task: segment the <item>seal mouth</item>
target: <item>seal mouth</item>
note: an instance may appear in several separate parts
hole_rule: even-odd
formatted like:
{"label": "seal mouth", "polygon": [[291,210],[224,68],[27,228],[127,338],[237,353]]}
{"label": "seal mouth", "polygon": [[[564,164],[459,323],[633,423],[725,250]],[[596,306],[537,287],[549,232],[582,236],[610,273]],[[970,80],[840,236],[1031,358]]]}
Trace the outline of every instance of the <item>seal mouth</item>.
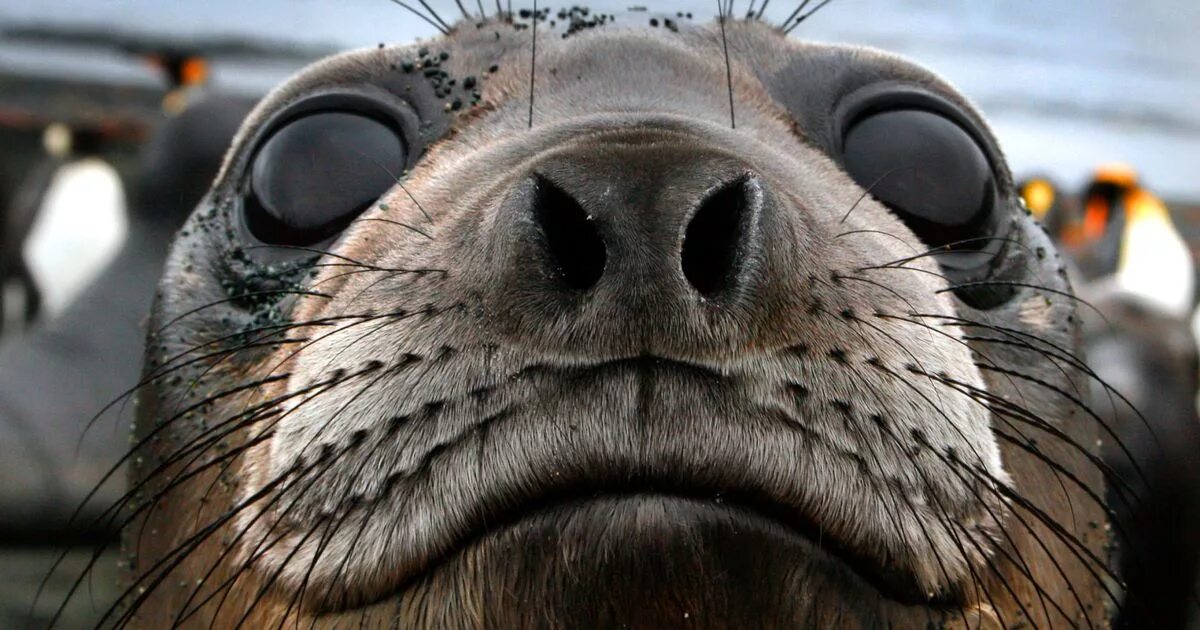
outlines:
{"label": "seal mouth", "polygon": [[[504,386],[472,393],[463,402],[417,405],[422,411],[374,438],[363,437],[333,461],[338,471],[318,496],[299,494],[285,500],[301,507],[282,517],[288,533],[281,547],[263,556],[262,571],[283,571],[281,581],[299,587],[306,609],[322,614],[351,611],[408,596],[477,564],[472,558],[540,531],[555,532],[554,519],[573,518],[577,536],[560,549],[539,538],[540,552],[521,558],[529,570],[551,570],[559,557],[593,535],[684,543],[696,530],[689,509],[717,519],[723,524],[705,536],[707,563],[719,571],[742,530],[775,532],[759,540],[755,553],[771,558],[778,543],[805,568],[845,576],[879,601],[934,610],[960,607],[967,595],[960,575],[923,576],[921,563],[932,553],[949,561],[955,550],[935,546],[937,518],[970,518],[971,504],[961,504],[959,515],[930,517],[921,497],[907,494],[902,479],[879,467],[877,448],[864,443],[862,454],[840,445],[819,427],[844,425],[835,407],[803,403],[811,397],[789,398],[787,381],[772,381],[764,366],[642,354],[589,361],[562,356],[502,369]],[[323,539],[359,546],[343,561],[320,561]],[[649,530],[642,519],[620,520],[666,498],[681,511],[659,509]],[[349,485],[364,477],[356,471],[380,471],[364,480],[376,486],[363,492]],[[619,496],[624,513],[597,508]],[[943,505],[949,495],[929,499]]]}
{"label": "seal mouth", "polygon": [[[678,500],[726,514],[732,522],[768,524],[791,539],[799,538],[808,544],[804,546],[821,556],[820,562],[839,565],[883,598],[905,606],[920,606],[938,609],[952,609],[964,605],[962,590],[955,586],[932,593],[922,587],[914,575],[883,558],[854,547],[824,525],[817,508],[806,507],[772,490],[770,480],[751,477],[734,484],[722,484],[687,469],[645,462],[641,465],[593,476],[573,477],[568,484],[532,483],[513,495],[455,508],[471,515],[439,549],[431,550],[413,564],[417,568],[392,593],[401,592],[437,573],[442,568],[496,535],[516,529],[549,514],[575,510],[604,501],[618,500],[636,503],[654,500]],[[548,371],[576,376],[617,371],[670,371],[708,380],[726,377],[719,366],[649,354],[633,357],[617,358],[585,365],[540,365],[528,368],[525,373]],[[674,529],[684,529],[690,524],[685,520],[667,524]],[[609,527],[609,523],[596,523],[597,528]],[[436,512],[426,517],[437,520]]]}
{"label": "seal mouth", "polygon": [[[820,522],[794,506],[782,503],[760,491],[752,489],[716,489],[678,479],[632,479],[624,486],[601,484],[558,489],[544,494],[531,494],[526,500],[482,518],[441,555],[429,559],[425,569],[412,577],[398,591],[423,580],[442,569],[456,557],[467,552],[492,536],[512,529],[551,513],[574,510],[602,502],[623,501],[634,503],[657,500],[691,502],[728,515],[732,521],[748,525],[752,522],[767,523],[785,534],[799,538],[825,562],[838,564],[883,598],[905,606],[920,606],[937,609],[956,609],[965,605],[960,588],[938,593],[926,593],[911,575],[891,567],[878,557],[856,550],[823,528]],[[671,524],[677,528],[688,527],[687,520]]]}

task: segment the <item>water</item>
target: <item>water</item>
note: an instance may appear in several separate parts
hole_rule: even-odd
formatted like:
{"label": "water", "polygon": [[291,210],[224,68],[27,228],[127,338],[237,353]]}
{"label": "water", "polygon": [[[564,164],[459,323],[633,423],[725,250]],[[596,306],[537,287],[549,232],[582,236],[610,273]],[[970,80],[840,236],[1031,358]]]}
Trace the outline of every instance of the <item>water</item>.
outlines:
{"label": "water", "polygon": [[[1168,197],[1200,200],[1200,41],[1200,3],[1193,0],[891,0],[835,0],[793,34],[804,39],[872,45],[912,57],[947,77],[986,111],[1017,173],[1045,172],[1074,187],[1099,161],[1120,160],[1137,165],[1150,185]],[[241,37],[335,49],[354,48],[431,36],[434,29],[387,0],[212,0],[205,2],[169,0],[1,0],[0,25],[55,24],[175,37]],[[277,82],[296,68],[292,63],[231,58],[217,68],[216,79],[235,89],[257,91]],[[588,3],[596,10],[621,14],[630,4],[643,4],[659,12],[690,11],[700,20],[715,13],[715,2],[604,1]],[[30,62],[39,52],[0,40],[0,67]],[[778,21],[796,4],[774,0],[766,15]],[[444,16],[458,15],[454,2],[432,2]],[[36,63],[80,64],[80,59],[56,60],[41,58]],[[619,20],[647,19],[644,15],[625,14]]]}

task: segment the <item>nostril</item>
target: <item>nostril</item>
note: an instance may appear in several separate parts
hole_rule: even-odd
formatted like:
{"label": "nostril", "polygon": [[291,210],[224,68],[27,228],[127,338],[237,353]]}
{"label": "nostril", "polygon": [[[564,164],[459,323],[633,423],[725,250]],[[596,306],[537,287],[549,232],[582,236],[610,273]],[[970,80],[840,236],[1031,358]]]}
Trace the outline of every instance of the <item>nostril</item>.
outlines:
{"label": "nostril", "polygon": [[566,283],[576,290],[588,290],[601,278],[606,262],[605,245],[588,214],[576,200],[552,182],[542,176],[535,176],[532,214],[544,233],[548,250]]}
{"label": "nostril", "polygon": [[721,187],[707,196],[701,203],[686,230],[681,255],[682,270],[686,279],[702,296],[711,297],[728,288],[733,283],[742,254],[741,249],[747,222],[745,218],[753,203],[753,192],[750,179],[744,177]]}

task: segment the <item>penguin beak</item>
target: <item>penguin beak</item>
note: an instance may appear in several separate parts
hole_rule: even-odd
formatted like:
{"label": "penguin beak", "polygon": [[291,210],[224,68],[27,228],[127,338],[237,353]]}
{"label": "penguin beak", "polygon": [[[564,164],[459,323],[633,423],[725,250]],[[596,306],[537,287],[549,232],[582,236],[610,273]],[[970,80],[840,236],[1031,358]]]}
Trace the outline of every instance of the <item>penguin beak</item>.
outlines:
{"label": "penguin beak", "polygon": [[1088,199],[1086,206],[1081,229],[1080,239],[1082,243],[1094,243],[1102,238],[1107,227],[1111,208],[1109,200],[1101,197]]}
{"label": "penguin beak", "polygon": [[205,58],[197,56],[192,56],[184,60],[180,68],[180,82],[185,86],[189,87],[201,85],[207,81],[209,74],[209,65]]}
{"label": "penguin beak", "polygon": [[1036,219],[1043,221],[1045,217],[1054,204],[1057,196],[1055,188],[1048,180],[1036,178],[1029,181],[1022,187],[1021,195],[1027,207]]}
{"label": "penguin beak", "polygon": [[1173,230],[1173,223],[1170,218],[1169,212],[1164,203],[1156,196],[1143,188],[1135,188],[1125,195],[1126,212],[1131,225],[1136,222],[1159,222],[1168,226]]}

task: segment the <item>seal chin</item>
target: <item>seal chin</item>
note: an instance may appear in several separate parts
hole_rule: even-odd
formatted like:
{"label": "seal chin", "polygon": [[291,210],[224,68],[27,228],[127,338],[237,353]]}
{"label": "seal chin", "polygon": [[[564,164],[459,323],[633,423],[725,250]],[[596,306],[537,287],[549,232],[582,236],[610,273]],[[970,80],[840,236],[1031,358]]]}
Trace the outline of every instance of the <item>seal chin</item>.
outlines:
{"label": "seal chin", "polygon": [[863,570],[863,558],[848,557],[832,542],[773,516],[767,506],[656,493],[606,495],[551,504],[489,529],[383,602],[344,615],[405,619],[421,627],[457,627],[470,622],[492,627],[673,627],[688,619],[705,627],[787,627],[872,626],[920,619],[922,623],[958,609],[958,601],[911,601],[911,595]]}

